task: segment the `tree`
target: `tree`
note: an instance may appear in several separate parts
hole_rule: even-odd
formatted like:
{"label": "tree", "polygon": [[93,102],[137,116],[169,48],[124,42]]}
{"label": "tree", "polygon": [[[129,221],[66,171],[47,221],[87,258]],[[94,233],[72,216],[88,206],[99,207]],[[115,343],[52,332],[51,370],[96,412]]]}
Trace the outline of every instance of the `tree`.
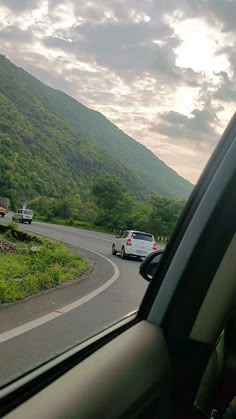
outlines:
{"label": "tree", "polygon": [[97,219],[97,223],[103,225],[108,225],[123,228],[125,223],[127,223],[128,216],[132,212],[133,198],[131,194],[127,190],[124,184],[118,176],[106,174],[99,177],[92,188],[92,192],[94,196],[99,211]]}
{"label": "tree", "polygon": [[126,191],[123,183],[120,178],[114,175],[108,174],[104,174],[106,175],[99,176],[93,187],[92,192],[99,207],[102,209],[110,211],[117,207],[121,199],[123,199],[123,196]]}
{"label": "tree", "polygon": [[37,197],[29,203],[29,207],[33,209],[37,214],[43,216],[48,220],[52,219],[55,214],[55,202],[56,202],[54,198],[44,197]]}
{"label": "tree", "polygon": [[154,196],[151,199],[152,210],[150,214],[150,224],[152,224],[154,231],[159,234],[167,236],[171,235],[176,225],[182,211],[185,205],[186,201],[182,200],[172,200],[164,197]]}
{"label": "tree", "polygon": [[156,236],[161,235],[169,237],[172,233],[179,218],[184,207],[186,201],[182,200],[173,200],[163,197],[154,195],[150,197],[146,203],[136,203],[132,218],[133,220],[133,224],[132,228],[146,231],[155,235]]}

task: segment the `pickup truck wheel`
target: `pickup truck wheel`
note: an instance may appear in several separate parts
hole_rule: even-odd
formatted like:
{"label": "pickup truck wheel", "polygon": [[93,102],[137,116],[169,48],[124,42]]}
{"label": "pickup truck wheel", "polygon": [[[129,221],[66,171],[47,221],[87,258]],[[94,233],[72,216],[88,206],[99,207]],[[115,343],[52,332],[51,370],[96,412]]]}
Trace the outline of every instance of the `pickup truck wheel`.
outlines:
{"label": "pickup truck wheel", "polygon": [[112,255],[116,255],[117,253],[115,249],[115,245],[113,242],[112,249]]}
{"label": "pickup truck wheel", "polygon": [[33,222],[31,221],[27,222],[30,224]]}
{"label": "pickup truck wheel", "polygon": [[6,215],[3,213],[0,215],[3,217]]}
{"label": "pickup truck wheel", "polygon": [[121,254],[121,259],[126,259],[127,257],[126,252],[125,254],[125,249],[126,248],[122,247]]}

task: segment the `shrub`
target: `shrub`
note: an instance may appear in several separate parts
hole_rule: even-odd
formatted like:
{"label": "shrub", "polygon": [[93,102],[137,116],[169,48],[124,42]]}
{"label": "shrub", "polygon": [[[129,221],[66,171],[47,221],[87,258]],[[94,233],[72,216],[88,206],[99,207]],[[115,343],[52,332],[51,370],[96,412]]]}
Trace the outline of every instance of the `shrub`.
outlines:
{"label": "shrub", "polygon": [[[13,253],[0,254],[0,303],[16,301],[31,295],[47,289],[56,287],[65,282],[80,276],[87,268],[87,263],[85,259],[69,251],[63,243],[57,242],[47,239],[30,236],[29,240],[24,242],[17,240],[17,251]],[[32,245],[40,243],[39,250],[35,253],[31,252]],[[4,239],[9,236],[9,231],[4,235]],[[13,242],[16,243],[16,238]]]}

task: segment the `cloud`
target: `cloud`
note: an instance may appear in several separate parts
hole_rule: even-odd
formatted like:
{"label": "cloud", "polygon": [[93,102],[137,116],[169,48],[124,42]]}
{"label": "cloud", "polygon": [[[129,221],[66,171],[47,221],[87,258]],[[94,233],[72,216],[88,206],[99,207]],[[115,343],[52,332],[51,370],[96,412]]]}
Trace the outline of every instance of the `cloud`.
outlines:
{"label": "cloud", "polygon": [[[44,45],[48,48],[52,48],[72,54],[79,60],[84,60],[91,63],[95,63],[99,66],[106,68],[115,73],[124,80],[132,80],[136,77],[144,77],[149,75],[155,78],[158,86],[165,84],[171,83],[173,88],[177,87],[177,83],[186,83],[193,87],[200,86],[204,78],[203,72],[196,72],[190,68],[184,68],[176,66],[176,48],[181,42],[169,25],[161,24],[158,26],[143,22],[139,24],[131,23],[109,23],[100,25],[95,24],[82,24],[58,36],[52,36],[44,39]],[[161,39],[160,43],[157,42]]]}
{"label": "cloud", "polygon": [[0,0],[0,6],[3,5],[7,7],[9,9],[14,11],[15,12],[20,12],[26,10],[31,10],[33,9],[40,4],[40,0]]}
{"label": "cloud", "polygon": [[32,42],[34,38],[34,33],[28,30],[22,30],[16,26],[14,25],[10,25],[0,31],[0,39],[4,40],[4,41],[17,43],[24,44]]}
{"label": "cloud", "polygon": [[[0,7],[3,12],[0,26],[1,52],[5,54],[14,62],[50,86],[64,91],[86,105],[101,112],[125,131],[147,146],[182,175],[195,181],[197,171],[219,137],[218,133],[221,128],[222,112],[224,122],[230,119],[228,104],[236,103],[236,86],[235,82],[236,68],[235,32],[234,26],[236,9],[229,0],[123,0],[85,0],[81,2],[74,0],[0,0]],[[193,52],[191,45],[186,46],[185,40],[196,19],[207,23],[205,32],[201,34],[202,46],[207,36],[205,54],[196,46]],[[185,49],[185,62],[180,60],[180,52]],[[190,153],[195,159],[194,166],[189,157]],[[208,56],[208,45],[214,47]],[[199,67],[192,64],[202,61]],[[188,31],[184,24],[188,19]],[[221,57],[227,57],[222,65]],[[181,24],[182,32],[177,30]],[[191,54],[194,60],[188,59]],[[227,69],[227,59],[230,64]]]}
{"label": "cloud", "polygon": [[225,32],[235,31],[236,12],[235,1],[233,0],[207,0],[209,1],[201,0],[187,0],[187,8],[190,14],[195,16],[197,15],[209,22],[211,24],[216,26],[220,23],[222,26],[222,30]]}
{"label": "cloud", "polygon": [[159,133],[164,136],[168,138],[172,138],[176,139],[180,141],[187,141],[185,140],[201,143],[201,142],[215,144],[219,136],[214,127],[217,122],[217,118],[215,112],[212,110],[205,109],[201,110],[197,109],[194,109],[189,116],[187,116],[175,111],[171,111],[165,112],[159,115],[158,114],[160,122],[151,124],[150,129],[151,131]]}
{"label": "cloud", "polygon": [[219,50],[219,54],[226,54],[230,63],[231,69],[232,72],[234,77],[236,76],[236,48],[235,43],[236,45],[236,33],[234,37],[232,40],[233,45],[227,46],[225,46]]}
{"label": "cloud", "polygon": [[225,72],[221,72],[217,74],[219,76],[220,80],[218,87],[215,92],[214,95],[215,99],[217,99],[223,102],[236,102],[236,87],[235,80],[234,78],[230,78],[228,74]]}
{"label": "cloud", "polygon": [[[158,61],[163,60],[164,52],[162,47],[154,44],[155,39],[162,38],[165,42],[166,55],[171,55],[171,44],[174,41],[167,38],[174,34],[169,26],[162,24],[157,27],[144,22],[138,24],[132,23],[123,23],[109,22],[101,24],[94,24],[90,22],[78,26],[71,29],[64,34],[64,39],[60,36],[47,37],[44,42],[47,47],[52,48],[64,49],[78,56],[86,54],[87,58],[94,61],[99,65],[109,68],[116,71],[121,75],[125,76],[126,72],[132,71],[136,74],[143,74],[143,72],[154,72],[158,66]],[[169,60],[171,64],[171,57]]]}

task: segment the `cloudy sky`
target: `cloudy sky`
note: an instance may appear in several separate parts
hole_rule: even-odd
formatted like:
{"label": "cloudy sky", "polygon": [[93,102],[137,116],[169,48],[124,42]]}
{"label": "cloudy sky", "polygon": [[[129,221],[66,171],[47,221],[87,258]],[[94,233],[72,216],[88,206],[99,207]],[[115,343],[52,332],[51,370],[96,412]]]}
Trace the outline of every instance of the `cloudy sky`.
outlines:
{"label": "cloudy sky", "polygon": [[236,0],[55,0],[0,0],[0,52],[6,55],[9,59],[52,87],[62,90],[86,105],[101,112],[127,133],[148,147],[159,157],[180,174],[193,182],[196,181],[219,137],[235,110],[236,94]]}

